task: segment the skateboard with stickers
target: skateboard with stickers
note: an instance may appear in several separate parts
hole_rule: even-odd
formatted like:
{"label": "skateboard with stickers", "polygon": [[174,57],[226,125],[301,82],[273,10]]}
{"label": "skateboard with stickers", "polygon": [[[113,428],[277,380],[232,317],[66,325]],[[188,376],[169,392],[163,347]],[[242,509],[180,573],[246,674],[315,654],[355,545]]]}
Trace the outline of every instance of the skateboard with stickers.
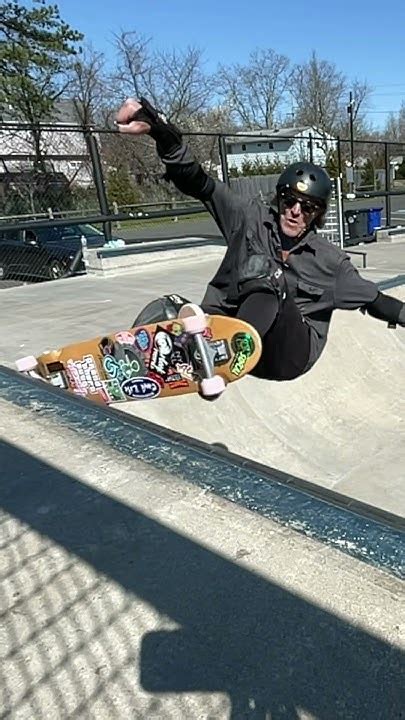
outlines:
{"label": "skateboard with stickers", "polygon": [[100,404],[145,400],[196,393],[208,399],[217,398],[225,389],[227,384],[240,379],[254,368],[261,355],[261,339],[255,329],[242,320],[218,315],[206,315],[199,306],[190,303],[182,307],[177,318],[131,328],[63,347],[40,355],[22,358],[16,362],[17,370]]}

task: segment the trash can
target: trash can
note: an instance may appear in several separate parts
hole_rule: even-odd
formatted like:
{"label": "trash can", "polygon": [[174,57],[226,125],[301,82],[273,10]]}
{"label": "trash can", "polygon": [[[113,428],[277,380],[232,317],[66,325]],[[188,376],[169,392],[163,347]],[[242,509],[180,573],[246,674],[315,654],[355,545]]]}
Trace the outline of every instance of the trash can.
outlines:
{"label": "trash can", "polygon": [[383,208],[369,208],[368,213],[368,222],[367,226],[368,230],[368,235],[373,235],[375,230],[381,227],[381,216]]}
{"label": "trash can", "polygon": [[369,235],[368,228],[368,209],[356,209],[345,211],[344,215],[348,226],[350,240],[358,240]]}

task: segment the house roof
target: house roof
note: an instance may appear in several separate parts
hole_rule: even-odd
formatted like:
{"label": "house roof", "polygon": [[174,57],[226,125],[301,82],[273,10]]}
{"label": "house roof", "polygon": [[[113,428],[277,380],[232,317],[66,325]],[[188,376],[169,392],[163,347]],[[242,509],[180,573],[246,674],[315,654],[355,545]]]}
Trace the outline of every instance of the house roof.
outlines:
{"label": "house roof", "polygon": [[317,137],[321,136],[331,140],[334,140],[333,136],[323,132],[312,126],[297,126],[293,127],[287,127],[272,129],[267,128],[240,132],[226,138],[228,143],[246,143],[257,142],[257,138],[276,139],[280,138],[289,139],[287,138],[293,139],[303,135],[309,136],[309,132]]}
{"label": "house roof", "polygon": [[[76,125],[80,125],[80,119],[73,100],[67,99],[58,99],[55,103],[55,105],[50,117],[40,122],[42,122],[48,125],[54,123],[61,124]],[[0,122],[15,122],[15,116],[11,106],[4,106],[2,110]]]}

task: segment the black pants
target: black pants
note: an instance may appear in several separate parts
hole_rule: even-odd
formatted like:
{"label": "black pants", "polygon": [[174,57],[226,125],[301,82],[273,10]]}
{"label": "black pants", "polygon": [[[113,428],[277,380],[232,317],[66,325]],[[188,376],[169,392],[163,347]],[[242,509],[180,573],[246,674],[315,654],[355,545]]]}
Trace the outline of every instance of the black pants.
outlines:
{"label": "black pants", "polygon": [[[237,311],[235,316],[251,324],[259,333],[262,339],[263,348],[261,358],[251,374],[262,379],[281,381],[294,379],[303,373],[307,365],[310,352],[310,331],[293,299],[288,296],[280,305],[278,297],[274,294],[269,292],[258,292],[250,295],[243,301]],[[214,307],[203,306],[206,313],[221,314],[227,314]]]}

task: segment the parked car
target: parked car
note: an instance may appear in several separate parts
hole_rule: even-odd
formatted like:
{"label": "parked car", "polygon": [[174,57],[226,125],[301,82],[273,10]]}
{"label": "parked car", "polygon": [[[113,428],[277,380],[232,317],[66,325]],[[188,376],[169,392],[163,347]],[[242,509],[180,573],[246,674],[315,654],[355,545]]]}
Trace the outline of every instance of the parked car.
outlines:
{"label": "parked car", "polygon": [[[88,224],[71,225],[67,224],[33,229],[13,230],[2,231],[0,226],[0,280],[13,278],[36,279],[46,279],[51,280],[66,276],[72,272],[79,273],[85,270],[82,254],[82,236],[86,238],[88,248],[102,247],[106,242],[104,233],[93,226]],[[119,238],[112,238],[117,242]]]}

